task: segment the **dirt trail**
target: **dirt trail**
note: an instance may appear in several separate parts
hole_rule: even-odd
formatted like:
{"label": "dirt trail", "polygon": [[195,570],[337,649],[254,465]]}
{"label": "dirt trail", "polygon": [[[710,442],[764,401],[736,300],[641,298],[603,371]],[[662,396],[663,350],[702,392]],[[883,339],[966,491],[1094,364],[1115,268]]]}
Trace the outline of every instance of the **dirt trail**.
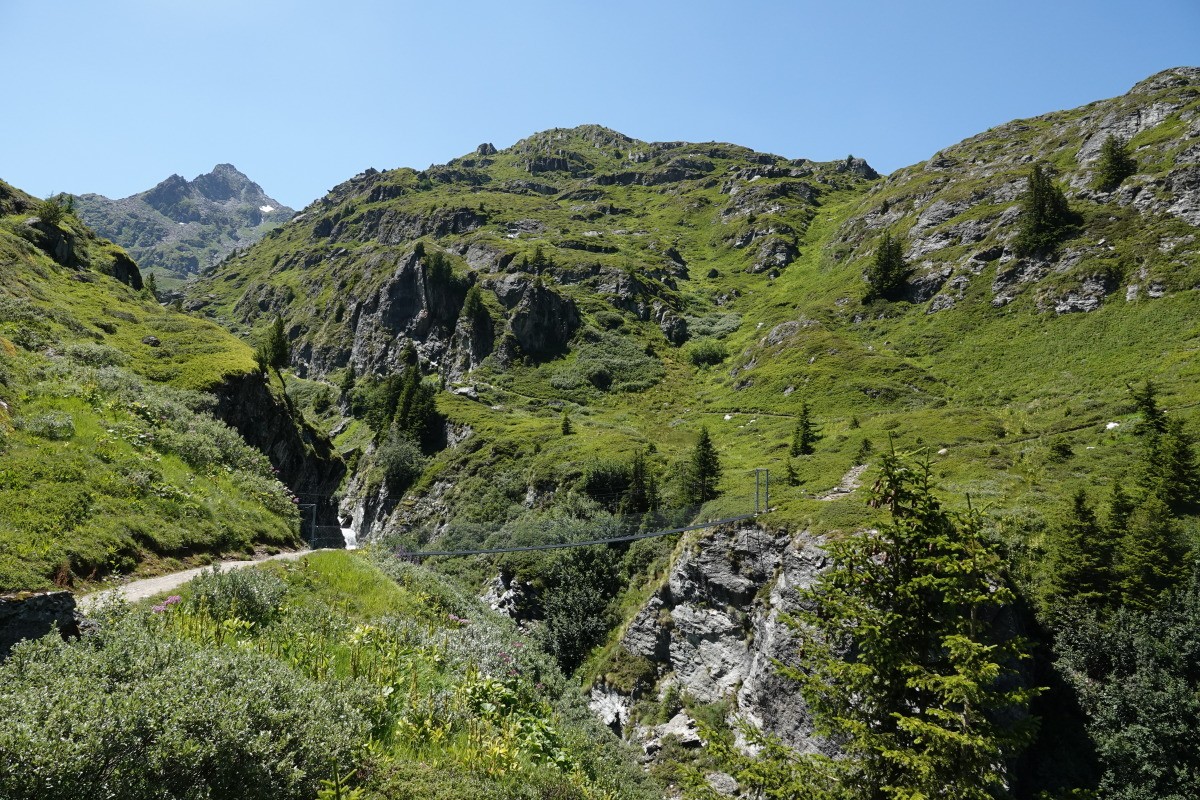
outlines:
{"label": "dirt trail", "polygon": [[860,478],[868,466],[864,464],[855,466],[844,475],[839,485],[825,493],[819,495],[815,498],[822,501],[832,501],[849,495],[860,486]]}
{"label": "dirt trail", "polygon": [[80,610],[87,611],[100,606],[112,597],[119,596],[130,602],[141,600],[176,588],[191,580],[204,571],[217,565],[224,571],[252,566],[273,560],[296,560],[317,551],[305,550],[283,553],[256,560],[228,561],[160,576],[132,581],[117,587],[77,597],[77,605]]}

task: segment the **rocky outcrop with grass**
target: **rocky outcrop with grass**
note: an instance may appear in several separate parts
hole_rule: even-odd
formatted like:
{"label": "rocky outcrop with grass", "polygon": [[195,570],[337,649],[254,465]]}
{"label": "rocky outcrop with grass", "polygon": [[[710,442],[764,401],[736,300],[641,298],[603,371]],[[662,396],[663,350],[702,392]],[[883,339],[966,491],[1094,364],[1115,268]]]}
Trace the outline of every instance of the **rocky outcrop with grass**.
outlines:
{"label": "rocky outcrop with grass", "polygon": [[[894,172],[870,191],[830,244],[836,259],[864,273],[885,230],[902,238],[905,258],[915,272],[907,287],[906,300],[923,305],[929,313],[942,312],[962,302],[986,302],[998,308],[1025,297],[1038,312],[1068,313],[1093,311],[1103,303],[1152,299],[1199,286],[1200,220],[1200,68],[1169,69],[1140,82],[1124,95],[1075,109],[1007,123],[939,151],[926,162]],[[1020,205],[1033,164],[1041,165],[1064,192],[1072,215],[1051,246],[1024,253],[1018,240],[1025,213]],[[1112,136],[1125,145],[1132,164],[1117,185],[1102,185],[1104,144]]]}
{"label": "rocky outcrop with grass", "polygon": [[831,752],[828,743],[813,733],[813,719],[795,684],[777,674],[777,662],[797,664],[797,633],[779,617],[796,609],[796,590],[812,586],[828,562],[818,542],[811,537],[755,526],[724,526],[688,542],[666,580],[629,622],[620,641],[616,670],[624,660],[643,663],[643,674],[633,681],[603,677],[591,688],[592,709],[610,726],[648,747],[665,732],[640,722],[641,714],[673,692],[699,704],[726,704],[726,722],[733,728],[744,722],[777,736],[801,751]]}

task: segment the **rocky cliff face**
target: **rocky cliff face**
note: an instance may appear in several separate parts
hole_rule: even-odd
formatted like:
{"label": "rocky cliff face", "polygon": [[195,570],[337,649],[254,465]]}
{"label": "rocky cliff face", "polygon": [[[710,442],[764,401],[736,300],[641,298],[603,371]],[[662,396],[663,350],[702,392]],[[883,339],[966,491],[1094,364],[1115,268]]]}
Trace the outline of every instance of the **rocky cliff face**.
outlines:
{"label": "rocky cliff face", "polygon": [[191,274],[220,260],[236,248],[245,248],[291,217],[295,212],[266,195],[261,188],[230,164],[219,164],[210,172],[189,181],[175,174],[145,192],[115,201],[93,193],[75,198],[78,215],[100,234],[125,248],[142,267],[181,276]]}
{"label": "rocky cliff face", "polygon": [[232,377],[213,390],[217,400],[215,415],[239,432],[248,443],[265,453],[278,471],[280,480],[305,502],[317,505],[317,525],[322,526],[338,526],[337,510],[333,496],[346,472],[345,464],[334,451],[328,438],[308,426],[270,391],[263,374],[249,374]]}
{"label": "rocky cliff face", "polygon": [[812,718],[795,685],[778,675],[775,662],[797,663],[797,636],[779,617],[796,608],[796,589],[812,585],[828,563],[817,541],[805,534],[795,535],[754,526],[721,527],[689,544],[676,561],[664,586],[655,593],[627,627],[620,644],[627,653],[647,659],[655,666],[654,680],[630,693],[601,681],[591,689],[592,708],[609,726],[647,745],[663,733],[652,728],[630,727],[630,710],[640,698],[657,695],[672,685],[703,703],[731,700],[730,721],[744,720],[776,735],[798,750],[832,752],[829,743],[813,735]]}

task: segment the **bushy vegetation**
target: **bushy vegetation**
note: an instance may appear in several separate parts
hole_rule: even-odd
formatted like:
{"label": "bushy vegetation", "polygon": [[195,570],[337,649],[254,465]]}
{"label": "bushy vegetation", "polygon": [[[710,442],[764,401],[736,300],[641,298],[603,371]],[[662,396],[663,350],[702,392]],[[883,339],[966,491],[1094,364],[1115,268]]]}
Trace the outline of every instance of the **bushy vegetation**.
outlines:
{"label": "bushy vegetation", "polygon": [[388,560],[375,566],[361,554],[327,553],[262,574],[212,573],[191,589],[148,610],[112,609],[103,617],[103,632],[69,644],[52,637],[19,646],[0,670],[0,705],[8,722],[0,732],[0,795],[14,798],[44,797],[50,792],[130,798],[191,797],[383,797],[646,798],[659,796],[611,734],[589,718],[580,695],[531,641],[467,596],[419,567]]}

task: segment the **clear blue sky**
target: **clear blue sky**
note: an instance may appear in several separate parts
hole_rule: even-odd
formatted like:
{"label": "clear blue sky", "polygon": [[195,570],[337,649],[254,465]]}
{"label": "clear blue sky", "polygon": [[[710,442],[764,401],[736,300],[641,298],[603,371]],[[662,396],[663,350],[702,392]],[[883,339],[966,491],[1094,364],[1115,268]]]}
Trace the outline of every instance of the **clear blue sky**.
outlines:
{"label": "clear blue sky", "polygon": [[1200,65],[1200,1],[1023,0],[759,2],[577,2],[562,0],[415,3],[402,0],[0,0],[0,49],[7,73],[0,101],[0,177],[33,194],[97,192],[115,198],[145,190],[174,172],[192,178],[221,162],[233,163],[277,199],[298,209],[365,168],[423,167],[464,154],[485,140],[502,148],[535,131],[593,122],[644,140],[728,141],[794,158],[833,159],[854,153],[884,172],[925,159],[939,149],[1000,123],[1119,95],[1144,77],[1171,66]]}

